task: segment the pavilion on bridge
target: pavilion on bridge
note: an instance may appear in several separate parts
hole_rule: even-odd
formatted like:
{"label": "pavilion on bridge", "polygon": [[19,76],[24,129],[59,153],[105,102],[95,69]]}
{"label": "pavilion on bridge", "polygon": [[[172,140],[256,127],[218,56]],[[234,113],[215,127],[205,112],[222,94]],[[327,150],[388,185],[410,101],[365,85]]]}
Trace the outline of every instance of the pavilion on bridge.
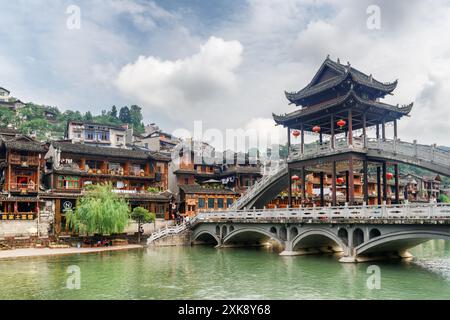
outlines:
{"label": "pavilion on bridge", "polygon": [[[282,115],[272,114],[276,123],[287,128],[289,152],[288,166],[289,184],[288,194],[289,204],[293,204],[292,185],[300,185],[300,204],[307,204],[307,175],[313,173],[318,176],[319,205],[326,206],[325,187],[325,180],[330,180],[330,198],[328,202],[334,205],[342,204],[338,200],[339,189],[345,196],[345,203],[352,204],[400,203],[401,198],[398,163],[394,161],[387,162],[381,155],[378,157],[365,152],[369,139],[367,135],[368,128],[375,127],[377,140],[386,140],[386,125],[393,122],[394,141],[398,140],[397,131],[397,121],[410,113],[413,104],[395,106],[379,101],[387,95],[391,95],[397,85],[397,81],[384,83],[352,67],[349,62],[345,65],[334,61],[327,57],[309,84],[298,92],[285,94],[290,103],[301,107],[295,111]],[[305,145],[305,137],[307,133],[318,137],[318,142]],[[376,188],[376,198],[372,197],[373,191],[368,190],[372,182]],[[362,197],[355,197],[355,189],[357,193],[362,182]],[[388,187],[393,184],[393,199],[389,196]],[[300,139],[300,143],[292,144],[293,139]],[[361,176],[361,183],[354,179]]]}

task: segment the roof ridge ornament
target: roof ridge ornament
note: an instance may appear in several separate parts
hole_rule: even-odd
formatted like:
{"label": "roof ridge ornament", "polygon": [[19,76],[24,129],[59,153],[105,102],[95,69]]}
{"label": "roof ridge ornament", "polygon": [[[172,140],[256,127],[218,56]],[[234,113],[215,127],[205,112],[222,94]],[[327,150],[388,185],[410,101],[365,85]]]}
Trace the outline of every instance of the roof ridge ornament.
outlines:
{"label": "roof ridge ornament", "polygon": [[373,80],[373,77],[371,73],[369,76],[369,80],[372,84]]}
{"label": "roof ridge ornament", "polygon": [[327,54],[327,55],[326,59],[329,60],[330,58],[330,54]]}
{"label": "roof ridge ornament", "polygon": [[340,64],[340,60],[338,56],[337,61],[337,63]]}

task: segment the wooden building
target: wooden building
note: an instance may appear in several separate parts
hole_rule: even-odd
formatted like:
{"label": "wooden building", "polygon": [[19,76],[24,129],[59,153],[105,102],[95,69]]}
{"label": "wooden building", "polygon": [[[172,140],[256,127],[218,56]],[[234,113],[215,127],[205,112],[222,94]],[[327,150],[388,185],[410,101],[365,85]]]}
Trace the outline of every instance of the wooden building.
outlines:
{"label": "wooden building", "polygon": [[0,220],[34,220],[38,218],[41,202],[39,195],[41,183],[41,173],[44,167],[44,160],[45,148],[41,143],[12,129],[8,129],[2,128],[0,132]]}
{"label": "wooden building", "polygon": [[130,149],[111,147],[103,147],[77,143],[73,143],[69,141],[55,141],[50,144],[46,155],[47,165],[45,175],[45,180],[49,190],[41,197],[55,201],[55,229],[58,234],[65,226],[64,210],[76,206],[76,199],[83,195],[84,189],[87,185],[107,182],[112,184],[115,192],[127,198],[132,208],[136,206],[141,206],[155,213],[160,217],[168,217],[170,195],[167,191],[168,187],[168,164],[171,159],[159,153],[135,149]]}
{"label": "wooden building", "polygon": [[[345,65],[334,61],[327,57],[309,84],[298,92],[286,94],[287,99],[299,108],[291,113],[273,116],[276,123],[287,128],[288,143],[290,151],[289,170],[289,177],[296,175],[305,183],[308,172],[319,172],[320,206],[325,204],[324,186],[325,172],[331,172],[331,203],[337,206],[337,178],[344,177],[347,202],[352,205],[357,203],[358,184],[355,180],[355,174],[361,173],[363,201],[369,204],[369,178],[375,178],[377,186],[377,203],[388,202],[388,180],[393,178],[395,186],[393,203],[400,203],[400,197],[398,165],[395,161],[388,163],[381,157],[370,157],[364,152],[368,139],[367,131],[371,127],[375,127],[377,139],[386,140],[386,123],[392,123],[394,130],[393,141],[397,140],[397,121],[403,117],[408,115],[412,108],[412,103],[403,107],[387,104],[379,100],[392,93],[397,85],[397,81],[384,83],[352,67],[349,62]],[[305,146],[305,134],[310,134],[317,138],[315,155],[308,158],[308,150]],[[292,203],[292,188],[289,187],[289,203]],[[293,139],[301,139],[297,145],[292,144]],[[302,190],[307,191],[303,185]],[[296,149],[298,154],[294,155]]]}
{"label": "wooden building", "polygon": [[204,194],[208,194],[210,198],[222,199],[224,194],[229,195],[222,207],[222,200],[217,200],[221,202],[215,209],[224,209],[231,205],[227,202],[237,198],[256,182],[262,175],[259,161],[251,159],[248,154],[239,154],[227,152],[225,156],[221,153],[216,154],[212,147],[203,143],[197,148],[192,142],[188,142],[188,147],[184,148],[180,147],[179,153],[179,157],[173,164],[173,170],[174,190],[178,195],[178,206],[180,213],[188,215],[192,215],[205,208],[212,209],[199,203],[192,199],[204,198]]}

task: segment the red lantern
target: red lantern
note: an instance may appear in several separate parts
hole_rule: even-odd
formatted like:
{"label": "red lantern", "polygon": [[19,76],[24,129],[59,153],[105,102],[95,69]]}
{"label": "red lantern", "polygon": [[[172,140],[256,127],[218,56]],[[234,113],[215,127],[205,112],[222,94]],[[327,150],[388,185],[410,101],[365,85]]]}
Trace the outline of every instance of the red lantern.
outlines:
{"label": "red lantern", "polygon": [[299,176],[298,175],[294,175],[291,177],[292,181],[298,181],[299,180]]}
{"label": "red lantern", "polygon": [[294,137],[298,137],[300,135],[300,131],[296,130],[294,130],[292,134],[293,134]]}
{"label": "red lantern", "polygon": [[342,128],[342,127],[346,125],[346,121],[342,119],[340,119],[337,123],[337,124],[340,128],[341,130]]}
{"label": "red lantern", "polygon": [[337,184],[340,184],[344,183],[344,179],[340,177],[336,179]]}
{"label": "red lantern", "polygon": [[386,174],[386,178],[389,180],[393,178],[393,174],[389,172]]}
{"label": "red lantern", "polygon": [[314,126],[312,129],[313,132],[317,133],[321,131],[321,128],[318,126]]}

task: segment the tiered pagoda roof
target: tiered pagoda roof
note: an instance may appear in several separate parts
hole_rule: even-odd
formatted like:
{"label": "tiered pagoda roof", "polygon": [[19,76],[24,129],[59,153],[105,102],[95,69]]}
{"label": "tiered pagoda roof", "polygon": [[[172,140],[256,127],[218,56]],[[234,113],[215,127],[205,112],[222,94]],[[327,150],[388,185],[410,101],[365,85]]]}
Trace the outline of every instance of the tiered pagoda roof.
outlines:
{"label": "tiered pagoda roof", "polygon": [[368,75],[350,66],[350,64],[344,65],[339,62],[334,62],[328,57],[327,57],[309,84],[304,88],[297,92],[290,93],[285,92],[287,99],[292,103],[298,105],[302,105],[308,102],[308,99],[325,91],[350,83],[360,86],[372,93],[374,98],[384,97],[385,95],[390,94],[396,87],[398,82],[396,79],[394,82],[384,83],[374,79],[372,75]]}
{"label": "tiered pagoda roof", "polygon": [[[330,115],[334,114],[336,118],[347,118],[348,109],[352,109],[354,119],[353,130],[363,128],[362,113],[366,115],[366,125],[369,126],[398,119],[409,114],[414,103],[401,106],[380,102],[379,99],[392,92],[397,84],[397,80],[390,83],[383,83],[350,66],[350,64],[345,65],[332,61],[327,57],[310,83],[303,89],[295,93],[286,93],[286,97],[292,103],[303,107],[293,112],[281,115],[272,114],[276,123],[292,128],[299,128],[300,124],[304,124],[304,130],[311,131],[314,126],[319,126],[323,134],[329,134],[331,130]],[[336,134],[343,129],[335,128]]]}

